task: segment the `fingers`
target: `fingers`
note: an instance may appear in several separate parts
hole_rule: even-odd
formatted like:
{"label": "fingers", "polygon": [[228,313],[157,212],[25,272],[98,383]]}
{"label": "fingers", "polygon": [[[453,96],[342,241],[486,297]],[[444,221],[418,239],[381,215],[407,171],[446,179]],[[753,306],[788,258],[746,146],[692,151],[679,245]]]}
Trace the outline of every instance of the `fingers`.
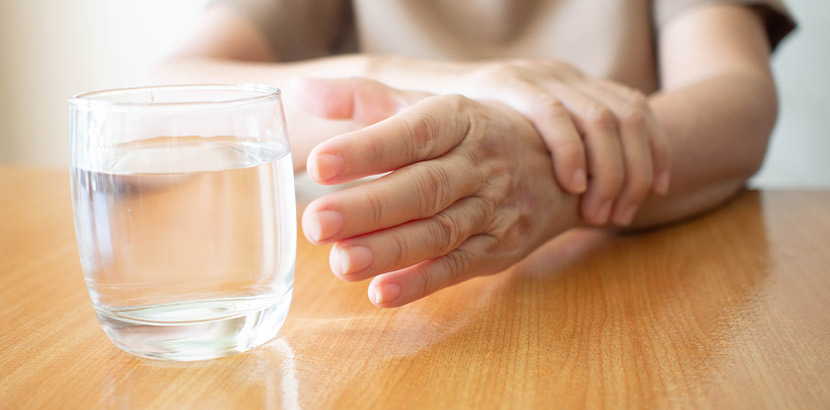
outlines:
{"label": "fingers", "polygon": [[457,145],[465,137],[470,126],[469,118],[465,113],[465,98],[458,96],[443,96],[425,99],[409,109],[366,128],[332,138],[320,144],[312,150],[307,162],[307,171],[316,182],[324,184],[337,184],[394,170],[413,163],[441,156]]}
{"label": "fingers", "polygon": [[458,201],[445,210],[429,218],[413,221],[393,228],[338,242],[330,253],[330,264],[333,272],[343,280],[352,281],[363,280],[381,273],[395,271],[423,261],[445,255],[453,251],[474,234],[481,233],[494,212],[493,206],[487,201],[479,197],[468,197]]}
{"label": "fingers", "polygon": [[653,180],[652,160],[651,156],[646,119],[645,99],[641,95],[625,90],[621,91],[604,84],[595,82],[587,85],[582,89],[591,95],[611,110],[619,125],[620,138],[625,167],[623,185],[614,203],[610,219],[614,224],[625,226],[631,223],[640,204],[651,188]]}
{"label": "fingers", "polygon": [[635,108],[617,110],[617,114],[620,119],[621,137],[625,159],[625,181],[616,201],[611,219],[615,224],[623,226],[630,225],[640,204],[648,194],[653,182],[653,173],[647,129],[645,122],[645,114]]}
{"label": "fingers", "polygon": [[[543,87],[520,81],[512,81],[507,97],[511,105],[530,118],[551,152],[557,181],[567,191],[574,194],[585,193],[581,208],[582,217],[591,224],[604,225],[610,217],[614,201],[623,184],[624,176],[624,163],[616,116],[603,103],[573,86],[559,86],[549,83]],[[592,178],[589,185],[586,179],[587,175]]]}
{"label": "fingers", "polygon": [[564,65],[517,60],[511,64],[498,64],[484,72],[496,79],[501,78],[499,94],[484,97],[498,99],[525,115],[539,132],[551,152],[557,181],[568,192],[578,194],[586,190],[582,170],[587,159],[587,173],[591,179],[581,203],[581,214],[588,223],[603,225],[609,221],[618,225],[627,225],[631,223],[639,205],[651,191],[662,194],[668,191],[670,162],[667,139],[650,110],[647,99],[640,93],[616,83],[592,78]]}
{"label": "fingers", "polygon": [[556,179],[565,190],[573,194],[581,194],[587,189],[586,155],[582,140],[574,125],[570,113],[560,101],[550,96],[546,98],[534,111],[532,122],[537,129],[551,152]]}
{"label": "fingers", "polygon": [[444,288],[457,284],[473,277],[497,272],[507,267],[492,262],[493,258],[488,256],[490,249],[498,243],[496,238],[486,235],[477,235],[470,238],[453,251],[443,256],[429,260],[413,266],[378,276],[373,279],[369,287],[369,298],[375,305],[383,307],[398,307],[424,297]]}
{"label": "fingers", "polygon": [[304,233],[313,244],[329,243],[354,236],[389,228],[409,221],[430,217],[445,209],[461,198],[474,194],[484,182],[476,168],[465,155],[459,153],[442,157],[428,162],[411,165],[378,179],[316,199],[306,207],[302,221]]}
{"label": "fingers", "polygon": [[668,194],[670,183],[671,157],[670,149],[667,136],[664,130],[659,125],[652,112],[649,111],[646,124],[648,128],[649,141],[652,155],[653,167],[655,176],[653,190],[657,194],[664,195]]}
{"label": "fingers", "polygon": [[616,116],[606,105],[574,87],[558,87],[553,92],[560,97],[572,114],[576,127],[582,135],[587,155],[588,172],[590,182],[581,202],[581,212],[585,220],[594,225],[603,225],[608,221],[616,198],[623,185],[624,177],[624,154],[619,135],[619,128]]}
{"label": "fingers", "polygon": [[560,99],[549,93],[540,93],[539,86],[521,81],[514,81],[510,86],[508,93],[505,97],[509,100],[509,105],[516,108],[529,119],[541,136],[551,154],[556,178],[560,185],[568,192],[574,194],[580,194],[584,192],[587,186],[586,155],[582,140],[574,125],[571,114]]}
{"label": "fingers", "polygon": [[[585,87],[586,91],[609,107],[617,118],[620,125],[620,135],[625,161],[625,177],[624,184],[615,202],[611,218],[613,223],[623,226],[631,224],[638,208],[650,191],[664,194],[668,187],[668,147],[666,138],[649,109],[647,98],[638,92],[608,81],[593,82],[594,87]],[[661,170],[656,170],[658,163]]]}
{"label": "fingers", "polygon": [[649,106],[648,98],[638,91],[610,81],[597,81],[596,86],[600,94],[604,94],[620,116],[634,122],[641,122],[645,124],[645,133],[653,171],[653,183],[651,190],[656,193],[664,195],[668,192],[670,177],[671,155],[667,136],[655,117]]}
{"label": "fingers", "polygon": [[364,125],[372,124],[392,116],[405,108],[426,97],[426,93],[399,90],[386,86],[379,82],[367,79],[354,77],[333,79],[325,78],[300,78],[295,85],[296,90],[295,95],[300,105],[305,109],[313,114],[324,118],[337,119],[349,119]]}

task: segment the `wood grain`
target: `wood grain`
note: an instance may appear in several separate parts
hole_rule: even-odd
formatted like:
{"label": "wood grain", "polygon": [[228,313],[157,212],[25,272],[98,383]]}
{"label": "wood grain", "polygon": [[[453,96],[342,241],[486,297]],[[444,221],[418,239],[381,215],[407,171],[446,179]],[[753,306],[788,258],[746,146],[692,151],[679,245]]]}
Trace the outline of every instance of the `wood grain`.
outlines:
{"label": "wood grain", "polygon": [[561,407],[652,408],[681,407],[720,408],[828,408],[830,393],[830,191],[750,191],[705,216],[658,230],[632,235],[612,235],[591,231],[574,231],[554,241],[508,272],[474,280],[397,310],[374,308],[366,298],[366,283],[341,283],[327,269],[327,248],[313,246],[300,239],[293,306],[279,337],[265,346],[240,355],[204,362],[174,363],[134,358],[113,346],[99,328],[87,294],[75,243],[67,172],[15,167],[0,168],[0,309],[5,327],[0,337],[0,408],[557,408]]}

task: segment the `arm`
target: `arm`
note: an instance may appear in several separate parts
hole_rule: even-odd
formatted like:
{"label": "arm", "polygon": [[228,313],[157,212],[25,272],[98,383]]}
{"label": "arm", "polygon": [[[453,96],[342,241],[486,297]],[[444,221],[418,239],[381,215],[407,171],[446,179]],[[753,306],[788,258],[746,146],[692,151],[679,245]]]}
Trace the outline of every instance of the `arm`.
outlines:
{"label": "arm", "polygon": [[635,220],[635,226],[645,227],[682,219],[704,211],[725,201],[741,189],[746,181],[760,167],[777,113],[776,90],[768,62],[770,49],[761,20],[751,9],[738,6],[714,5],[694,9],[678,16],[661,29],[659,35],[660,70],[663,85],[660,93],[650,96],[650,106],[669,137],[672,154],[672,189],[667,197],[648,197]]}
{"label": "arm", "polygon": [[[210,8],[196,34],[186,46],[157,70],[157,79],[176,82],[255,82],[278,85],[283,89],[290,139],[297,169],[301,169],[311,148],[328,138],[358,128],[358,121],[331,121],[310,117],[299,97],[309,94],[308,90],[294,85],[296,77],[360,77],[376,79],[404,89],[416,89],[437,94],[460,93],[475,99],[499,101],[524,114],[540,132],[551,153],[558,183],[572,194],[586,193],[580,202],[582,215],[593,224],[602,225],[609,221],[622,225],[630,224],[637,206],[651,189],[662,194],[668,189],[668,148],[662,133],[646,132],[644,127],[625,127],[619,132],[614,123],[615,117],[626,113],[628,96],[635,95],[637,101],[645,101],[641,94],[623,91],[621,97],[613,84],[602,84],[582,74],[575,68],[559,62],[544,62],[537,64],[532,60],[487,63],[447,62],[406,59],[389,56],[356,55],[320,58],[291,63],[281,62],[280,50],[306,50],[291,39],[302,38],[309,49],[324,50],[324,45],[309,36],[278,36],[286,39],[272,51],[262,34],[246,19],[223,7],[221,3]],[[315,37],[331,37],[330,20],[313,21]],[[291,4],[276,2],[276,17],[291,14]],[[560,91],[554,96],[545,82]],[[276,20],[277,28],[290,22]],[[636,112],[647,111],[638,105]]]}
{"label": "arm", "polygon": [[272,52],[265,38],[252,24],[222,4],[216,4],[208,8],[200,24],[191,37],[178,52],[168,58],[150,74],[150,80],[156,83],[196,83],[215,82],[258,83],[276,86],[281,89],[286,113],[292,152],[299,160],[294,162],[296,170],[304,168],[307,155],[314,146],[328,137],[356,129],[357,124],[347,121],[331,121],[311,116],[299,108],[300,104],[295,102],[294,79],[301,77],[361,76],[365,73],[365,58],[357,55],[330,57],[289,63],[279,62],[280,58]]}
{"label": "arm", "polygon": [[[671,154],[672,191],[667,197],[647,195],[632,226],[646,227],[688,217],[721,203],[741,188],[745,180],[760,166],[776,113],[775,90],[768,64],[769,48],[760,19],[751,9],[739,6],[715,5],[695,8],[673,19],[659,33],[660,70],[664,89],[649,98],[649,106],[668,135]],[[292,63],[272,63],[279,58],[271,53],[264,39],[251,24],[220,5],[210,8],[196,35],[182,50],[159,68],[157,77],[174,82],[222,81],[258,82],[283,86],[293,153],[300,159],[305,158],[313,147],[327,138],[360,127],[353,122],[322,120],[301,109],[291,85],[296,77],[336,77],[355,76],[373,78],[401,88],[416,88],[435,93],[467,92],[457,87],[481,66],[476,63],[449,63],[386,57],[354,55],[324,58]],[[504,75],[496,64],[496,70],[478,70],[489,75]],[[620,189],[619,185],[602,196],[611,197]],[[521,108],[521,102],[506,101],[514,108]],[[302,169],[304,160],[295,165]]]}
{"label": "arm", "polygon": [[[399,306],[471,277],[500,271],[518,261],[547,240],[579,224],[577,197],[564,194],[553,178],[552,165],[535,125],[506,105],[454,96],[431,97],[386,90],[382,84],[353,79],[354,84],[335,82],[318,89],[319,115],[336,118],[360,117],[371,106],[394,108],[401,99],[413,105],[405,111],[393,109],[386,113],[387,119],[374,125],[327,140],[306,153],[311,176],[320,183],[341,183],[372,174],[395,171],[377,180],[319,198],[307,207],[303,219],[304,232],[313,243],[335,243],[331,257],[332,270],[345,281],[373,278],[370,291],[372,302],[383,307]],[[673,186],[667,198],[648,197],[635,222],[636,228],[674,221],[709,209],[733,195],[759,166],[775,116],[775,92],[767,64],[769,49],[759,20],[748,8],[712,6],[689,11],[669,23],[660,33],[661,61],[664,89],[644,102],[667,132],[670,148],[676,159],[672,164]],[[352,75],[326,59],[276,66],[216,61],[203,53],[199,58],[182,56],[173,62],[174,70],[194,61],[202,77],[215,71],[224,81],[235,78],[268,83],[294,75]],[[358,58],[358,70],[376,71],[376,60],[366,67],[366,59]],[[318,141],[302,140],[310,148]],[[420,84],[411,83],[406,86],[420,88]]]}
{"label": "arm", "polygon": [[[343,135],[320,144],[310,155],[308,167],[314,179],[322,183],[336,183],[409,164],[379,180],[320,198],[307,207],[302,221],[307,236],[313,243],[335,243],[331,257],[332,270],[344,280],[362,280],[374,276],[369,291],[372,302],[388,308],[404,304],[474,276],[496,272],[518,261],[546,240],[578,225],[576,198],[565,195],[550,180],[550,168],[510,169],[508,165],[524,164],[527,158],[539,159],[538,135],[520,127],[513,110],[473,100],[448,108],[437,103],[448,97],[434,97],[432,105],[424,103],[365,130]],[[647,101],[657,120],[666,130],[673,155],[673,186],[667,198],[649,197],[635,222],[637,228],[675,221],[708,210],[733,196],[760,165],[776,112],[775,90],[767,63],[769,49],[760,21],[748,8],[713,6],[690,11],[671,22],[661,33],[661,69],[665,88]],[[484,184],[478,194],[457,179],[476,170],[444,169],[472,161],[440,161],[445,156],[416,156],[399,163],[368,170],[359,169],[366,164],[381,164],[383,159],[423,151],[406,147],[407,140],[435,154],[435,138],[409,133],[410,138],[388,138],[402,130],[434,131],[439,123],[449,130],[459,117],[446,117],[447,112],[469,112],[460,118],[479,118],[485,125],[466,124],[459,133],[483,132],[483,144],[475,145],[478,138],[460,137],[457,152],[474,152],[475,164],[485,160],[501,164],[495,173],[475,180],[501,185],[495,175],[506,176],[505,186],[516,186],[516,190],[504,190],[493,203],[506,204],[494,212],[477,213],[471,203],[456,198],[481,198],[480,192],[490,192],[492,185]],[[505,135],[523,136],[521,143],[494,147],[505,143]],[[387,178],[407,178],[407,173],[416,173],[415,185]],[[513,185],[522,181],[539,181],[542,186],[525,187]],[[501,120],[514,122],[507,132],[499,126]],[[357,96],[341,99],[342,104],[356,104]],[[321,110],[325,112],[356,112],[352,109]],[[408,204],[424,202],[431,205],[411,208]],[[533,193],[555,194],[545,198],[533,197]],[[408,216],[412,209],[425,212]],[[406,187],[401,193],[391,187]]]}
{"label": "arm", "polygon": [[[662,82],[661,90],[644,100],[645,110],[652,112],[666,136],[669,147],[671,189],[668,195],[647,195],[629,228],[638,229],[668,223],[699,214],[723,202],[739,191],[761,165],[777,112],[776,90],[768,62],[771,50],[760,16],[749,7],[720,4],[692,8],[677,16],[658,31],[659,70]],[[418,88],[435,93],[458,92],[471,97],[487,99],[509,94],[514,90],[499,88],[497,78],[519,79],[534,85],[504,102],[531,119],[551,117],[550,113],[534,111],[544,94],[561,92],[548,86],[551,82],[568,84],[556,78],[556,64],[551,67],[549,62],[496,62],[489,67],[470,63],[442,63],[399,58],[388,58],[366,64],[371,76],[393,86]],[[472,93],[465,89],[464,78],[472,78],[477,87]],[[579,111],[569,107],[574,117],[579,117]],[[598,83],[587,78],[588,87]],[[548,143],[549,148],[556,149],[556,144]],[[476,71],[485,75],[476,79]],[[588,214],[583,203],[583,215]]]}

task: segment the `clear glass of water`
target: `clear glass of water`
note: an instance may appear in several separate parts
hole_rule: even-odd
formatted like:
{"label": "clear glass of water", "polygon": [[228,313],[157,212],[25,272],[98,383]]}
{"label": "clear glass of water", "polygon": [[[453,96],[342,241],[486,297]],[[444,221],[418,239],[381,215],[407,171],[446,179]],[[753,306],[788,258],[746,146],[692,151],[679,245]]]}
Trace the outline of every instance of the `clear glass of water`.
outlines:
{"label": "clear glass of water", "polygon": [[202,360],[249,350],[274,338],[286,317],[292,295],[297,234],[293,170],[279,89],[256,85],[189,85],[134,88],[85,93],[71,99],[71,181],[77,244],[89,294],[102,327],[114,344],[127,352],[143,357],[177,360]]}

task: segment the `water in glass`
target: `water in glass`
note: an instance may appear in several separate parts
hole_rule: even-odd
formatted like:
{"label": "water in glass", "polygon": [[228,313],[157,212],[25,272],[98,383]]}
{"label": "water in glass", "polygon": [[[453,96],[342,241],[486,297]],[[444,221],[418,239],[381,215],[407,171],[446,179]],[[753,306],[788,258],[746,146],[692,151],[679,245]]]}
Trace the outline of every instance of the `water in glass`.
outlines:
{"label": "water in glass", "polygon": [[285,319],[291,299],[296,243],[296,221],[292,161],[286,145],[231,137],[176,137],[149,138],[112,146],[94,168],[76,162],[71,171],[77,238],[83,269],[93,305],[104,330],[117,346],[139,356],[193,360],[216,357],[249,349],[273,338]]}

